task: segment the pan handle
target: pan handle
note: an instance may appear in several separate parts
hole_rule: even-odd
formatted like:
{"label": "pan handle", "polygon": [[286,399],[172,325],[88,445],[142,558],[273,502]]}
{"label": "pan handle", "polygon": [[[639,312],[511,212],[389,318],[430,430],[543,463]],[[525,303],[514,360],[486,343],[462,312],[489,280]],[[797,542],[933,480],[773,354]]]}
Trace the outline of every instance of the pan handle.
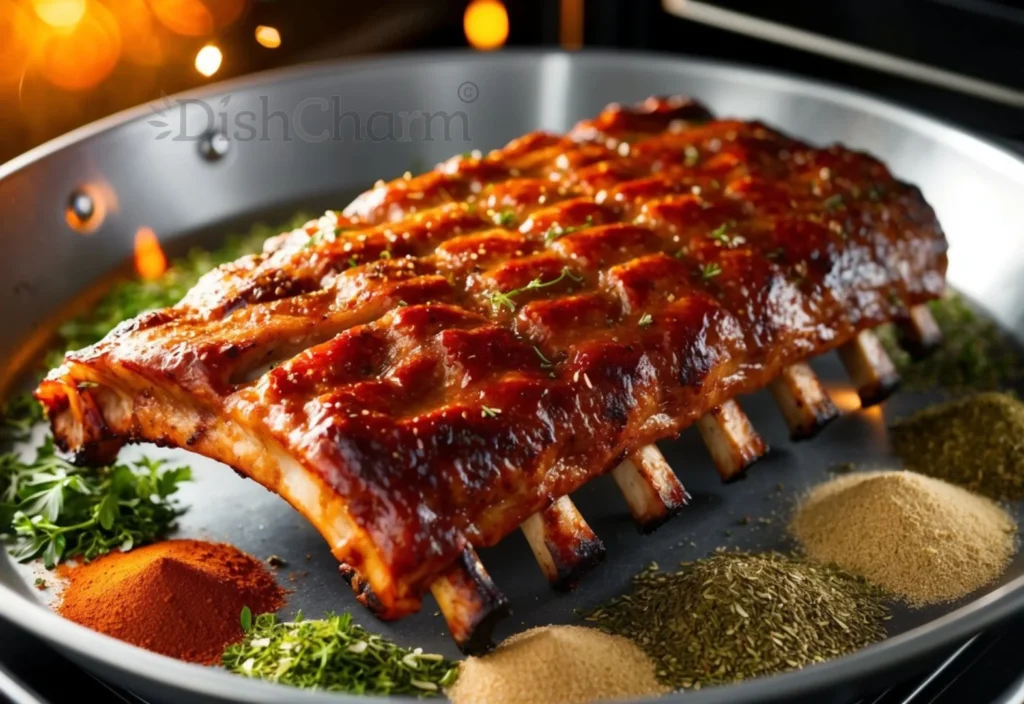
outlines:
{"label": "pan handle", "polygon": [[15,704],[48,704],[47,701],[40,696],[11,673],[0,663],[0,698]]}

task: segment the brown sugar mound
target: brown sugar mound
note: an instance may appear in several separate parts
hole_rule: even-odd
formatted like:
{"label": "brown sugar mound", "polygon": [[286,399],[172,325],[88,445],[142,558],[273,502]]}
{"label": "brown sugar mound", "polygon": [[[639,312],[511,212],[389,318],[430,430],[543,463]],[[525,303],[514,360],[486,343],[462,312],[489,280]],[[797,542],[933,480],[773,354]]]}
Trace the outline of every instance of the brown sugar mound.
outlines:
{"label": "brown sugar mound", "polygon": [[654,662],[630,640],[594,629],[575,626],[551,626],[529,630],[507,639],[494,652],[481,658],[471,657],[462,663],[456,683],[447,693],[454,704],[585,704],[599,700],[657,695],[667,691],[656,679]]}
{"label": "brown sugar mound", "polygon": [[254,614],[277,611],[284,603],[284,592],[259,561],[229,545],[174,539],[123,553],[115,552],[87,564],[61,567],[61,574],[69,581],[57,610],[62,616],[94,630],[155,652],[191,662],[213,664],[218,662],[226,646],[243,638],[239,615],[246,605]]}
{"label": "brown sugar mound", "polygon": [[1014,552],[1016,525],[1004,510],[990,500],[940,480],[907,471],[883,471],[844,475],[815,488],[803,501],[789,528],[811,558],[830,563],[862,576],[913,606],[952,601],[994,581],[1004,570]]}

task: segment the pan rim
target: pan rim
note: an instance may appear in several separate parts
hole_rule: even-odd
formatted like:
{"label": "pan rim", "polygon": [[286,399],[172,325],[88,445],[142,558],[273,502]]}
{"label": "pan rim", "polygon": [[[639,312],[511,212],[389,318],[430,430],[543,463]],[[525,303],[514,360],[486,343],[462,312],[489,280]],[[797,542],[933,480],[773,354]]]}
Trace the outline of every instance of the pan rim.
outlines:
{"label": "pan rim", "polygon": [[[695,69],[739,83],[769,83],[788,94],[812,94],[845,107],[865,109],[882,118],[931,137],[1024,185],[1024,161],[1004,148],[943,121],[858,90],[736,63],[645,52],[582,51],[571,54],[546,50],[520,50],[481,55],[465,51],[417,52],[388,57],[321,62],[274,70],[211,85],[173,97],[205,97],[269,84],[317,79],[328,73],[338,76],[422,62],[439,63],[462,61],[469,55],[476,62],[541,64],[551,61],[590,63],[614,62],[619,68],[627,66]],[[657,701],[686,701],[695,704],[710,704],[809,694],[913,661],[971,635],[1024,608],[1024,577],[1019,578],[926,624],[852,654],[802,670],[701,691],[666,696]],[[288,689],[214,669],[188,664],[131,646],[63,619],[45,606],[0,581],[0,615],[78,656],[156,683],[178,688],[186,681],[189,689],[208,696],[262,702],[278,701],[283,698],[314,702],[363,702],[368,697]],[[47,157],[149,115],[146,104],[117,113],[56,138],[0,166],[0,182]],[[394,698],[374,698],[380,701],[407,701]]]}

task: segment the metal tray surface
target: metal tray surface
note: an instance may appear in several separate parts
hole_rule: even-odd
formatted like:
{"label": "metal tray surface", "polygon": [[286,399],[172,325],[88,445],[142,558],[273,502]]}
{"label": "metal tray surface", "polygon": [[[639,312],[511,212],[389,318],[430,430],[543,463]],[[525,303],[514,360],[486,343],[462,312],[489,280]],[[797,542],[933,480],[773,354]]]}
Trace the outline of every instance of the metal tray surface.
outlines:
{"label": "metal tray surface", "polygon": [[[42,321],[130,254],[133,234],[141,226],[152,227],[172,251],[198,239],[211,245],[226,227],[273,219],[294,209],[344,205],[353,193],[372,183],[473,148],[488,149],[535,128],[563,129],[614,101],[634,101],[652,94],[689,93],[707,102],[717,114],[759,119],[817,144],[838,141],[877,154],[902,178],[919,185],[937,211],[951,241],[950,283],[974,299],[1018,340],[1023,339],[1024,164],[999,148],[924,116],[842,89],[752,69],[703,61],[614,53],[506,53],[491,55],[448,53],[310,66],[217,85],[195,95],[229,121],[244,110],[290,111],[304,100],[339,100],[366,125],[374,113],[426,111],[464,114],[465,133],[453,122],[451,134],[379,140],[281,138],[231,140],[225,157],[208,161],[193,140],[157,139],[152,109],[144,107],[79,130],[0,167],[0,203],[5,257],[0,261],[1,359],[12,359]],[[496,582],[510,596],[514,613],[499,629],[499,638],[533,625],[575,622],[574,609],[593,605],[625,590],[632,575],[654,560],[664,567],[705,555],[720,546],[748,549],[790,549],[784,526],[795,500],[841,462],[893,468],[884,425],[938,398],[938,394],[899,393],[880,409],[846,414],[809,443],[792,444],[771,398],[763,392],[741,400],[752,421],[773,448],[740,482],[722,485],[694,429],[661,447],[694,499],[688,509],[651,536],[639,536],[608,477],[593,481],[572,497],[607,546],[608,558],[570,595],[551,592],[519,533],[480,554]],[[288,562],[278,576],[293,593],[284,614],[352,610],[362,623],[402,643],[457,655],[429,598],[420,614],[395,624],[377,623],[355,603],[320,535],[278,497],[214,463],[185,453],[144,447],[124,451],[168,455],[193,466],[197,479],[181,493],[190,510],[181,520],[180,535],[229,542],[261,558],[276,554]],[[955,643],[1024,607],[1024,557],[1017,556],[1002,580],[959,602],[915,611],[896,606],[889,639],[850,656],[793,673],[660,699],[685,702],[849,701],[907,672],[935,650]],[[15,565],[5,553],[0,559],[0,614],[40,635],[91,669],[157,701],[356,702],[364,697],[300,691],[250,680],[148,653],[64,621],[44,606],[47,595],[30,587],[41,567]],[[70,192],[87,183],[117,196],[100,230],[86,237],[70,231],[63,216]],[[813,364],[846,410],[855,397],[836,358],[830,354]],[[205,109],[194,101],[182,109],[191,136],[205,128]],[[317,134],[330,124],[330,115],[310,109],[306,134]]]}

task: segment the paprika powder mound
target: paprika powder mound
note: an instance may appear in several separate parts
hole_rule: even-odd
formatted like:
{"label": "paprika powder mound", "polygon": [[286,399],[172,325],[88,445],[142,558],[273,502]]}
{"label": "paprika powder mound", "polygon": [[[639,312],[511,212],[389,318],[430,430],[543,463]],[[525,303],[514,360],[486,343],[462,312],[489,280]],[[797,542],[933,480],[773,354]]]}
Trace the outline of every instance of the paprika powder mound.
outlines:
{"label": "paprika powder mound", "polygon": [[230,545],[190,540],[171,540],[122,553],[115,552],[86,564],[61,567],[61,573],[68,581],[57,610],[63,617],[97,631],[160,654],[195,663],[216,664],[227,645],[240,641],[244,637],[239,617],[243,607],[248,606],[254,614],[274,612],[283,606],[285,593],[261,562]]}

